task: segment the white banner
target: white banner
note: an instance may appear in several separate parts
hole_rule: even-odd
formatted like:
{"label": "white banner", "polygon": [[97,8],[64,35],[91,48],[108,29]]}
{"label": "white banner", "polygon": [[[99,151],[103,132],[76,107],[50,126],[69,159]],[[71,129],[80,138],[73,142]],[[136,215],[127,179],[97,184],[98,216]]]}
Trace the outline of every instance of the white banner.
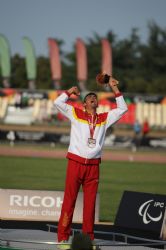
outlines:
{"label": "white banner", "polygon": [[[58,221],[60,216],[61,208],[63,200],[64,192],[60,191],[50,191],[30,190],[26,190],[4,189],[0,189],[0,219],[7,220],[15,220],[38,221]],[[80,192],[78,195],[75,209],[73,218],[73,222],[82,222],[83,195],[84,194]],[[97,194],[96,206],[95,215],[95,222],[99,222],[99,194]]]}

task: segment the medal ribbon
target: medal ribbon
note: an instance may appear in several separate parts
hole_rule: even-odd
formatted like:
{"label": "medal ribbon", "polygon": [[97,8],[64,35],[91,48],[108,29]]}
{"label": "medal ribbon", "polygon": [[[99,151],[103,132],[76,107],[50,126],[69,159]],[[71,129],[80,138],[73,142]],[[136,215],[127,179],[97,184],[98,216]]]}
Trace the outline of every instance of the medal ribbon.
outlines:
{"label": "medal ribbon", "polygon": [[88,118],[87,118],[90,131],[90,138],[94,139],[93,138],[93,137],[95,129],[97,122],[97,114],[93,115],[92,114],[90,118],[88,114]]}

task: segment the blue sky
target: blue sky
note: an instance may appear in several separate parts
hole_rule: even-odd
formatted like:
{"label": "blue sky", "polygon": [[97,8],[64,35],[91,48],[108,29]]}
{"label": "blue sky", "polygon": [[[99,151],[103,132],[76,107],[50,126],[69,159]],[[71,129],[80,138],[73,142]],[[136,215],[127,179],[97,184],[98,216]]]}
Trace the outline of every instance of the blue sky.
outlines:
{"label": "blue sky", "polygon": [[61,49],[67,52],[71,51],[77,37],[80,37],[84,40],[93,37],[93,33],[95,32],[104,37],[109,30],[111,30],[117,35],[117,39],[123,39],[128,37],[131,32],[131,29],[135,27],[139,28],[139,34],[142,41],[146,42],[148,34],[147,33],[147,25],[149,21],[153,20],[162,28],[166,28],[166,0],[0,0],[0,33],[5,35],[9,41],[12,54],[18,53],[24,55],[22,39],[23,36],[28,36],[33,42],[37,55],[48,55],[48,48],[47,41],[48,37],[58,38],[64,40],[65,44]]}

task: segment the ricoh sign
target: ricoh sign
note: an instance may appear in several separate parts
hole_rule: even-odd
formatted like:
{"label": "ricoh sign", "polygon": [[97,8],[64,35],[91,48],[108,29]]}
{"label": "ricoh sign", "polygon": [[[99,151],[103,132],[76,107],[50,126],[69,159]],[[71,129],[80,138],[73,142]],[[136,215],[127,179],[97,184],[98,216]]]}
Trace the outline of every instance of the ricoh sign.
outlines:
{"label": "ricoh sign", "polygon": [[[63,198],[64,193],[60,191],[44,191],[24,190],[4,189],[0,189],[0,198],[1,202],[0,211],[0,218],[10,220],[10,219],[15,220],[21,220],[42,221],[58,221],[60,215]],[[82,220],[83,194],[79,192],[77,200],[73,220],[75,222],[81,222]],[[97,222],[99,219],[99,199],[97,194],[95,221]]]}
{"label": "ricoh sign", "polygon": [[55,207],[60,208],[62,204],[62,200],[63,201],[60,196],[55,198],[48,196],[42,197],[38,195],[31,196],[25,195],[10,195],[10,198],[9,202],[10,206],[14,206],[16,205],[20,207],[29,207],[27,206],[36,207],[47,207],[45,208],[51,207]]}

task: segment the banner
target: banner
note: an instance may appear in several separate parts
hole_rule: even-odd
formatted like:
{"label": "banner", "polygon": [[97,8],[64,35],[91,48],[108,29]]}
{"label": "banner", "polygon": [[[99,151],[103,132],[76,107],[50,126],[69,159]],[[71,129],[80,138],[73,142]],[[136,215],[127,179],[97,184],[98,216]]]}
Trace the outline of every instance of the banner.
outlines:
{"label": "banner", "polygon": [[136,118],[136,104],[132,103],[127,105],[128,106],[128,110],[121,118],[118,122],[118,124],[129,124],[133,126],[135,122]]}
{"label": "banner", "polygon": [[83,41],[79,38],[76,41],[76,53],[77,69],[77,78],[80,83],[81,83],[81,87],[80,85],[82,91],[85,90],[85,85],[84,87],[85,82],[87,79],[87,53],[85,45]]}
{"label": "banner", "polygon": [[25,37],[24,36],[23,41],[25,52],[25,56],[26,66],[27,76],[28,80],[35,80],[36,78],[36,67],[37,69],[36,63],[35,50],[33,46],[32,42],[29,38]]}
{"label": "banner", "polygon": [[[26,190],[4,189],[0,189],[0,199],[1,203],[0,210],[0,219],[7,220],[13,220],[36,221],[58,221],[60,214],[63,200],[64,192],[60,191],[52,191],[30,190]],[[77,198],[76,205],[73,218],[73,222],[82,222],[83,195],[80,191]],[[99,220],[99,196],[97,193],[95,220],[97,223]]]}
{"label": "banner", "polygon": [[149,231],[157,233],[159,237],[160,236],[166,205],[166,195],[153,194],[149,193],[141,193],[137,192],[125,191],[121,200],[120,204],[115,221],[115,226],[146,231]]}
{"label": "banner", "polygon": [[49,38],[48,41],[49,50],[50,58],[51,72],[53,81],[54,80],[60,80],[62,78],[61,69],[60,57],[58,45],[55,39],[53,39]]}
{"label": "banner", "polygon": [[[10,50],[9,43],[6,37],[5,36],[0,34],[0,61],[1,73],[3,78],[10,78],[11,72],[11,67],[10,54]],[[7,87],[9,86],[4,86]]]}
{"label": "banner", "polygon": [[101,44],[102,42],[102,66],[101,70],[102,72],[106,72],[108,75],[112,75],[112,51],[109,41],[106,39],[102,39]]}

